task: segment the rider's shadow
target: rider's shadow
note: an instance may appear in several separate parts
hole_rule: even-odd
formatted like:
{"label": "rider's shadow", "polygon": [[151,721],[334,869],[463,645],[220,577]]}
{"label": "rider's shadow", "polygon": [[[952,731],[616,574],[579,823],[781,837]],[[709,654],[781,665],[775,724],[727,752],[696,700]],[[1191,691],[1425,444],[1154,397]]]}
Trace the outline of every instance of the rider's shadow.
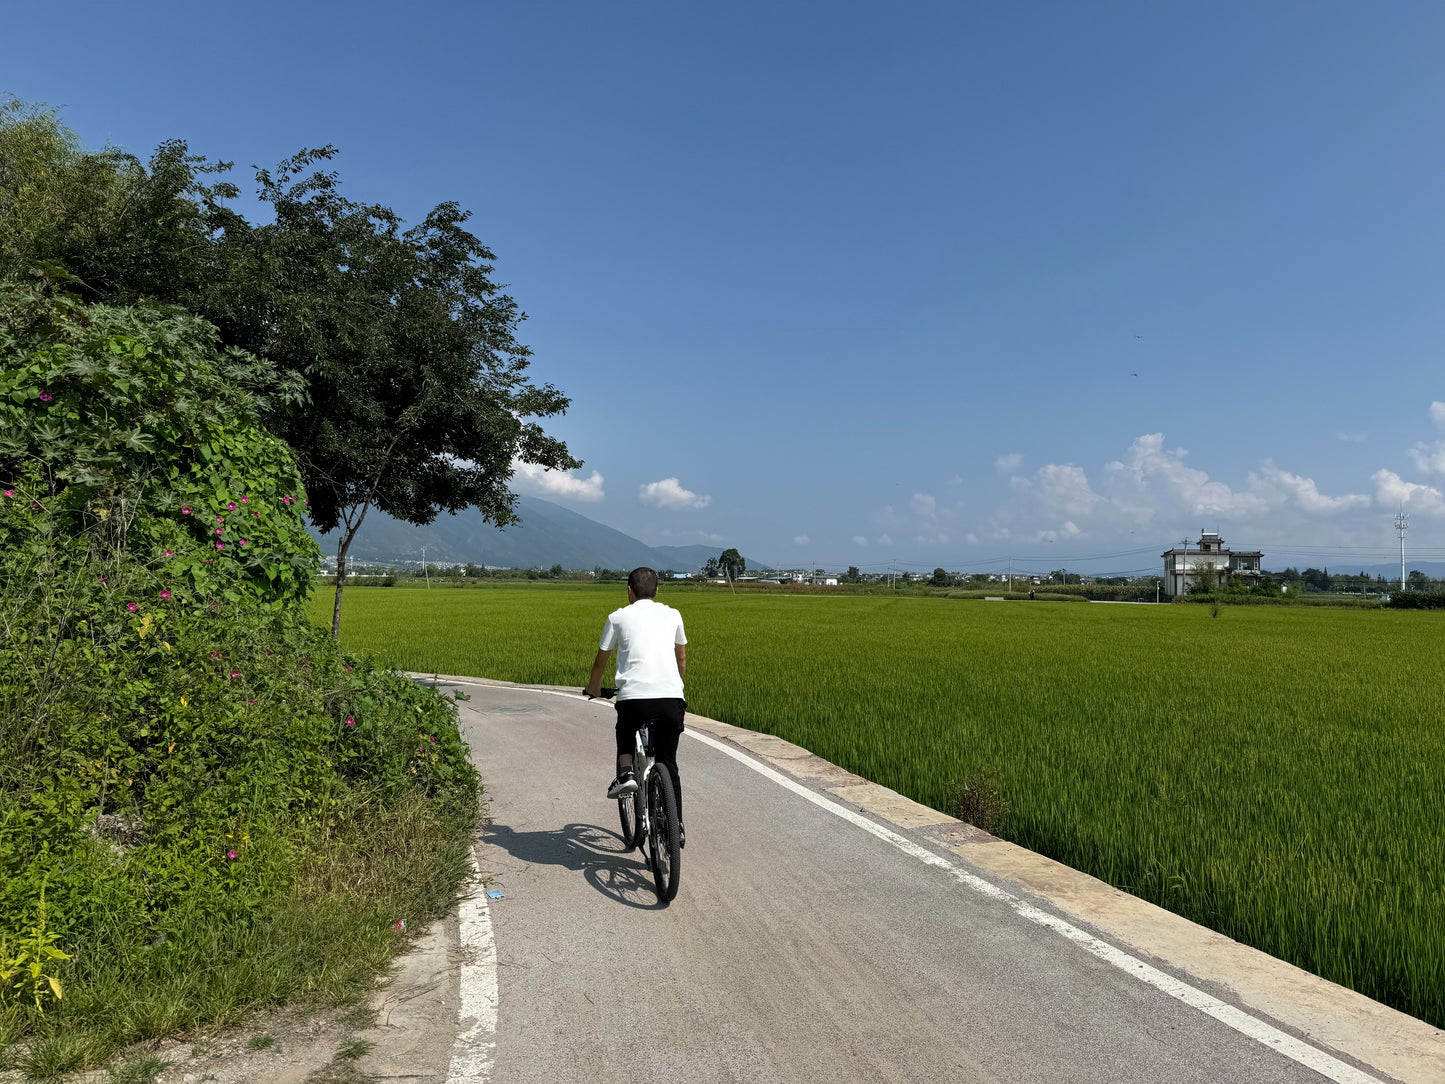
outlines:
{"label": "rider's shadow", "polygon": [[555,830],[519,832],[504,824],[494,822],[485,828],[484,839],[521,861],[531,864],[555,865],[582,872],[588,883],[605,896],[625,905],[642,909],[657,909],[666,905],[656,897],[650,870],[639,849],[628,853],[619,834],[591,824],[572,823]]}

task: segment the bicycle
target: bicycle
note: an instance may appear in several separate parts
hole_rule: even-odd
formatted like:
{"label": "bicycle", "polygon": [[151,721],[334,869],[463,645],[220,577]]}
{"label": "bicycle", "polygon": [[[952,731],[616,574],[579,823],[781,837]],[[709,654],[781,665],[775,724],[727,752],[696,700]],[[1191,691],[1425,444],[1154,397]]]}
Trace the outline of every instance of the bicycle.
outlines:
{"label": "bicycle", "polygon": [[[674,782],[670,771],[653,757],[649,727],[643,726],[637,729],[633,763],[638,788],[630,794],[619,795],[617,799],[623,840],[628,852],[646,843],[649,866],[654,878],[659,899],[666,904],[676,897],[680,881],[680,831]],[[611,699],[616,696],[617,688],[601,688],[603,699]]]}

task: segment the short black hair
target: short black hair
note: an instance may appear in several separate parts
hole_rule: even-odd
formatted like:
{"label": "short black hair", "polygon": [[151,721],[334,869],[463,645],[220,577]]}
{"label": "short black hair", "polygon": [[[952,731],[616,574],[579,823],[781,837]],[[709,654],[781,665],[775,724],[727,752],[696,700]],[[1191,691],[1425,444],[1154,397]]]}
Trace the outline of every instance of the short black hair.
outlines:
{"label": "short black hair", "polygon": [[658,575],[654,569],[647,567],[638,567],[631,571],[628,577],[628,585],[637,599],[649,599],[655,597],[658,583]]}

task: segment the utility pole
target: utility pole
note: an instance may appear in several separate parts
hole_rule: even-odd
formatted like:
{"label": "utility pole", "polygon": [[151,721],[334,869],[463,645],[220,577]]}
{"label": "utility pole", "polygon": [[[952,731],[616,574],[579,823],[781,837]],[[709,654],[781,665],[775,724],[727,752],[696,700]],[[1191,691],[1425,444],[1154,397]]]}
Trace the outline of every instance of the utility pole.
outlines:
{"label": "utility pole", "polygon": [[1405,557],[1404,548],[1406,534],[1408,527],[1408,516],[1403,511],[1403,505],[1395,518],[1395,528],[1398,534],[1400,546],[1400,589],[1403,593],[1406,588]]}
{"label": "utility pole", "polygon": [[1182,542],[1184,556],[1183,563],[1180,568],[1179,586],[1175,596],[1186,594],[1187,577],[1187,554],[1188,538],[1186,537]]}
{"label": "utility pole", "polygon": [[426,547],[422,545],[422,559],[424,574],[426,585],[429,589],[429,573],[425,557]]}

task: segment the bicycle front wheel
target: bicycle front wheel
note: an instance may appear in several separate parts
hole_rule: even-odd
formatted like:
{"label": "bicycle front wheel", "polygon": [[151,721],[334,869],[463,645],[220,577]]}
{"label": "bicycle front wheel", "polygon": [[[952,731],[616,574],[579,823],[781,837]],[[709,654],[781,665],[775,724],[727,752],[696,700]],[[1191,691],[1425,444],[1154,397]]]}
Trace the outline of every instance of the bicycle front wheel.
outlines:
{"label": "bicycle front wheel", "polygon": [[617,799],[621,828],[621,835],[626,851],[631,851],[641,844],[642,822],[642,796],[639,790],[621,796]]}
{"label": "bicycle front wheel", "polygon": [[648,808],[649,862],[655,879],[658,897],[665,904],[676,897],[680,881],[680,834],[674,785],[669,770],[659,762],[648,778]]}

